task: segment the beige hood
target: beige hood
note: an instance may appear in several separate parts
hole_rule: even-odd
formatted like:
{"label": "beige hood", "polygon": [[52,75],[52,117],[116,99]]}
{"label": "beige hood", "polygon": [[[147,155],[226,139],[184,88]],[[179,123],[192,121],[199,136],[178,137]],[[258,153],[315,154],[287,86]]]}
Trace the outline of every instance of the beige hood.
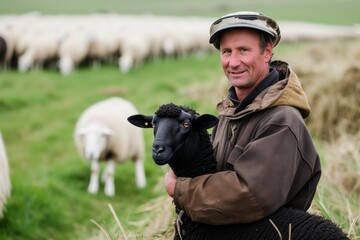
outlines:
{"label": "beige hood", "polygon": [[287,105],[295,107],[299,109],[304,119],[310,115],[310,107],[305,93],[302,87],[299,79],[293,70],[289,68],[287,63],[279,61],[274,61],[271,66],[275,67],[281,75],[285,75],[285,79],[281,80],[269,88],[266,95],[264,97],[264,101],[268,99],[270,103],[269,107],[279,106],[283,105]]}

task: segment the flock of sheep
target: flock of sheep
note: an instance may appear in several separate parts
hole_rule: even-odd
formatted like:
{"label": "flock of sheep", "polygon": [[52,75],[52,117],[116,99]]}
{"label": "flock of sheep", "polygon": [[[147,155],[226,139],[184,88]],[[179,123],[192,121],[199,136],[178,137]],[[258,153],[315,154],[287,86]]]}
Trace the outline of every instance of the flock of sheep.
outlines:
{"label": "flock of sheep", "polygon": [[[189,54],[202,54],[216,50],[208,43],[209,33],[209,27],[215,18],[193,17],[159,16],[153,15],[129,15],[109,13],[102,13],[83,15],[45,15],[35,12],[19,15],[0,15],[0,58],[1,68],[17,67],[20,72],[24,72],[49,66],[59,69],[62,75],[69,75],[81,63],[96,64],[105,62],[118,65],[120,72],[126,73],[136,66],[148,60],[159,58],[163,58],[185,56]],[[325,39],[337,37],[360,37],[360,26],[338,26],[301,22],[279,22],[282,33],[282,41],[294,41],[302,39]]]}
{"label": "flock of sheep", "polygon": [[37,13],[29,13],[20,15],[0,15],[0,60],[3,68],[9,67],[13,61],[20,72],[25,72],[35,68],[41,68],[48,65],[57,67],[63,75],[68,75],[80,64],[86,61],[92,64],[102,62],[118,64],[120,72],[125,73],[145,61],[158,58],[177,57],[192,54],[203,54],[213,50],[208,41],[208,29],[211,23],[210,19],[191,17],[183,18],[171,16],[137,15],[124,15],[107,13],[101,14],[75,15],[45,15]]}

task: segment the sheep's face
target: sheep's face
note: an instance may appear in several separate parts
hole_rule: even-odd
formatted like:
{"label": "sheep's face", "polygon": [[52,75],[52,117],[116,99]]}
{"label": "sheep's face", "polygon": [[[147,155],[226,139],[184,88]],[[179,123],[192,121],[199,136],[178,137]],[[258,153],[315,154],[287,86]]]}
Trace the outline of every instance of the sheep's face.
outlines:
{"label": "sheep's face", "polygon": [[88,127],[81,129],[76,133],[82,143],[83,147],[83,154],[86,159],[91,160],[89,161],[99,160],[101,154],[108,144],[109,140],[109,136],[110,136],[112,131],[108,128],[102,127],[102,128],[91,126],[92,127]]}
{"label": "sheep's face", "polygon": [[183,154],[184,145],[189,134],[195,130],[202,129],[207,129],[212,127],[217,124],[218,120],[215,116],[207,114],[200,115],[187,112],[181,109],[175,112],[173,108],[172,111],[168,111],[168,114],[165,114],[159,110],[154,116],[147,116],[139,114],[128,117],[129,122],[138,127],[145,128],[153,128],[154,132],[154,140],[152,148],[152,157],[156,164],[161,165],[169,163],[177,157],[181,157]]}
{"label": "sheep's face", "polygon": [[186,138],[192,130],[192,115],[186,112],[182,111],[179,117],[160,117],[154,114],[151,124],[154,129],[154,140],[152,148],[152,157],[156,164],[163,165],[170,162],[175,154],[182,149]]}

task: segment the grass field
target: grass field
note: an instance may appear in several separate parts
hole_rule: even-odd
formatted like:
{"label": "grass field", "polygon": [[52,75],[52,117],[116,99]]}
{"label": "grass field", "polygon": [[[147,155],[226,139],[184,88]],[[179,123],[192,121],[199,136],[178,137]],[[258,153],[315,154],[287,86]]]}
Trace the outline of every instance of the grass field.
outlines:
{"label": "grass field", "polygon": [[[93,219],[111,229],[114,223],[108,207],[109,203],[113,206],[125,228],[135,232],[139,231],[131,222],[140,219],[141,215],[135,213],[139,206],[165,194],[162,188],[162,177],[166,168],[160,168],[153,163],[150,154],[146,155],[145,167],[148,184],[147,188],[143,190],[136,189],[133,166],[130,162],[117,167],[115,179],[116,195],[113,199],[104,196],[102,186],[98,195],[89,195],[86,190],[90,175],[89,164],[79,158],[72,139],[74,125],[81,112],[89,105],[103,99],[113,96],[118,96],[126,98],[133,102],[142,113],[152,114],[159,104],[173,102],[192,106],[202,113],[215,113],[214,103],[218,100],[211,97],[215,88],[207,87],[216,85],[223,76],[216,53],[202,58],[192,56],[175,60],[165,59],[152,62],[133,70],[128,74],[119,73],[117,66],[107,65],[91,68],[86,67],[79,69],[68,77],[62,77],[57,70],[32,71],[23,75],[14,70],[0,72],[0,127],[7,149],[11,172],[12,194],[7,204],[4,219],[0,220],[0,240],[77,239],[87,239],[99,233],[99,229],[89,220]],[[360,23],[358,12],[360,1],[350,0],[287,1],[283,0],[265,1],[231,1],[227,2],[211,0],[207,1],[166,1],[162,0],[144,1],[137,0],[115,1],[39,1],[0,0],[0,14],[21,13],[37,10],[47,14],[68,13],[82,13],[114,11],[120,13],[149,13],[175,15],[219,16],[228,12],[243,9],[259,10],[281,20],[303,20],[339,24],[347,24]],[[336,196],[334,203],[341,203],[347,196],[332,186],[328,188],[321,188],[316,200],[319,207],[323,206],[331,219],[346,219],[346,213],[337,211],[337,206],[328,206],[329,198]],[[276,53],[286,53],[300,48],[302,44],[284,44],[277,47]],[[152,131],[145,131],[148,154],[152,139]],[[189,86],[195,86],[199,93],[187,94]],[[317,141],[320,151],[324,151],[321,142]],[[348,204],[355,204],[352,195]],[[349,223],[338,221],[343,226]],[[354,212],[352,217],[356,218],[358,213]]]}
{"label": "grass field", "polygon": [[[78,157],[72,138],[74,125],[81,112],[90,104],[102,99],[115,95],[130,99],[142,113],[152,114],[159,104],[170,101],[186,104],[202,109],[213,109],[212,103],[201,103],[183,96],[179,91],[184,86],[194,83],[203,83],[219,80],[221,73],[217,65],[217,56],[200,59],[191,58],[174,61],[166,60],[154,62],[126,75],[120,74],[116,66],[109,66],[93,69],[82,69],[67,78],[62,77],[59,73],[50,71],[32,72],[22,75],[13,70],[1,74],[0,79],[0,126],[7,149],[11,171],[12,195],[8,202],[5,217],[0,223],[0,239],[84,239],[98,229],[90,222],[91,218],[101,221],[110,217],[107,205],[110,202],[119,213],[122,222],[126,222],[131,212],[135,211],[136,207],[164,192],[154,190],[164,170],[154,165],[148,153],[145,164],[148,186],[144,191],[136,190],[133,166],[129,163],[118,167],[116,173],[116,197],[107,199],[101,191],[97,196],[90,196],[86,191],[90,172],[89,165]],[[147,132],[147,152],[150,152],[151,131]]]}
{"label": "grass field", "polygon": [[149,1],[139,0],[122,0],[118,1],[114,0],[96,1],[79,0],[71,1],[72,0],[56,1],[34,0],[28,1],[14,0],[8,1],[4,0],[0,0],[0,14],[19,13],[23,13],[31,11],[39,11],[46,14],[50,14],[67,13],[71,14],[97,12],[109,12],[137,14],[150,13],[163,15],[196,16],[217,17],[230,12],[245,10],[259,11],[269,15],[279,20],[297,20],[337,24],[349,24],[360,23],[360,15],[357,13],[360,8],[360,2],[357,0],[305,0],[301,1],[289,0],[274,0],[270,2],[262,0],[225,1],[217,0],[203,0],[193,1],[189,0],[177,1],[153,0]]}

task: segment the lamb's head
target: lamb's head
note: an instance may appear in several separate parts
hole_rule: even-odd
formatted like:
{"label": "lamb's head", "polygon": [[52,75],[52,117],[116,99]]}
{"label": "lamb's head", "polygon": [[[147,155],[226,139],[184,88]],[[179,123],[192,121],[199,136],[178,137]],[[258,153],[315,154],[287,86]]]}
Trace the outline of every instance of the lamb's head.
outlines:
{"label": "lamb's head", "polygon": [[128,118],[129,122],[138,127],[145,128],[154,128],[154,139],[152,149],[152,157],[157,165],[162,165],[169,163],[178,157],[183,155],[185,146],[189,142],[187,141],[188,137],[194,135],[194,132],[209,129],[218,123],[218,117],[208,114],[200,115],[190,108],[169,103],[160,106],[153,116],[146,116],[141,114],[133,115]]}
{"label": "lamb's head", "polygon": [[81,142],[83,154],[84,157],[89,160],[99,160],[100,156],[105,148],[106,148],[109,142],[109,139],[112,134],[112,130],[110,128],[100,125],[96,125],[92,124],[94,125],[89,125],[79,129],[75,131],[75,137]]}

